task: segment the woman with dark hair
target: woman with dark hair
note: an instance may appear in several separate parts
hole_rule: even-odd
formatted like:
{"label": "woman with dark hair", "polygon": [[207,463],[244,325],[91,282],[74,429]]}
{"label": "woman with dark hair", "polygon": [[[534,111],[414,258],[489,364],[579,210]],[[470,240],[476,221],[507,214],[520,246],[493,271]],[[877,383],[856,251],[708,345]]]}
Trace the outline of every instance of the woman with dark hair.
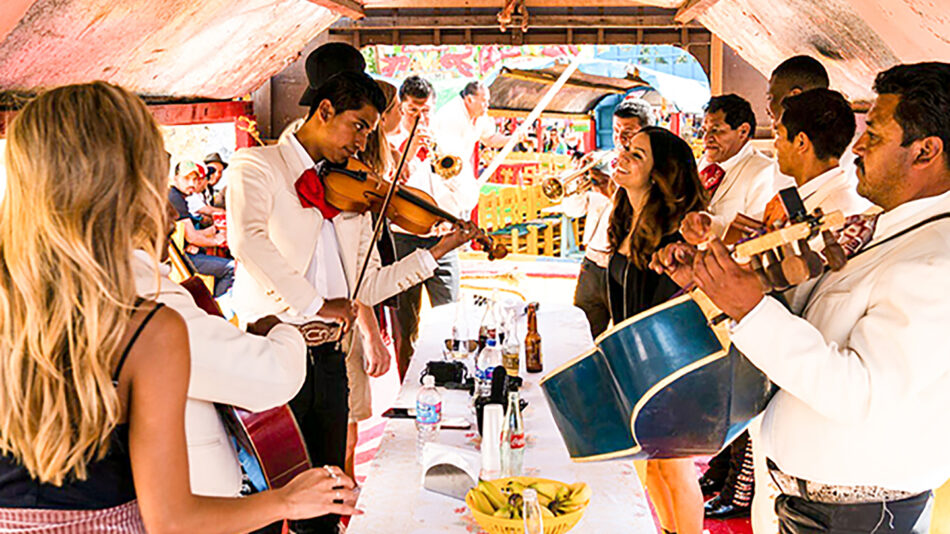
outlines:
{"label": "woman with dark hair", "polygon": [[[667,276],[658,274],[648,267],[652,254],[667,244],[677,240],[680,222],[687,213],[704,209],[708,199],[699,179],[695,160],[688,144],[670,131],[657,127],[645,127],[633,137],[628,150],[621,151],[612,179],[618,186],[608,232],[611,255],[608,268],[608,299],[612,321],[616,324],[667,300],[679,290],[679,286]],[[646,485],[664,531],[682,534],[702,534],[703,502],[693,461],[686,459],[648,460]]]}

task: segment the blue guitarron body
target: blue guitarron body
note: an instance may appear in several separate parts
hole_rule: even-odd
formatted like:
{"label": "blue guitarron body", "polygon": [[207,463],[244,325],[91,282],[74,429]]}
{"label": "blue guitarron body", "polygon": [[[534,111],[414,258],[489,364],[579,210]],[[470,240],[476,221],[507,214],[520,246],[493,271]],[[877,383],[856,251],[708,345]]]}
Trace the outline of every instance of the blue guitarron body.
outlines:
{"label": "blue guitarron body", "polygon": [[[745,429],[752,418],[763,410],[774,391],[771,382],[729,343],[724,326],[710,327],[702,309],[690,295],[684,295],[631,318],[601,335],[594,349],[546,375],[541,385],[572,459],[576,461],[593,461],[624,457],[643,459],[682,457],[716,453]],[[697,301],[706,297],[699,293]]]}

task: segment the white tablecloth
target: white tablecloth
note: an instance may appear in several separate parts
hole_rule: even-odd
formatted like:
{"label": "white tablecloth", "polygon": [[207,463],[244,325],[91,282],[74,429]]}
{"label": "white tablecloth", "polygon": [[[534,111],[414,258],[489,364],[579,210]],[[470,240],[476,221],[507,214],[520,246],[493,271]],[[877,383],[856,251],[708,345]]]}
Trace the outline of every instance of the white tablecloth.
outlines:
{"label": "white tablecloth", "polygon": [[[655,529],[645,495],[631,461],[572,463],[538,384],[542,374],[525,374],[522,359],[522,376],[527,380],[521,396],[530,403],[524,414],[527,442],[524,474],[568,482],[585,481],[591,486],[593,493],[591,503],[584,517],[571,533],[653,533]],[[379,449],[372,463],[358,503],[365,514],[353,517],[348,529],[349,534],[477,533],[481,531],[464,502],[427,491],[421,487],[421,467],[416,458],[416,433],[413,420],[395,419],[387,422]],[[545,370],[552,369],[591,347],[593,343],[582,311],[574,307],[549,305],[540,309],[538,320]],[[396,402],[397,407],[414,405],[420,374],[427,360],[440,359],[443,340],[448,337],[455,314],[455,304],[431,309],[422,319],[416,353]],[[462,415],[471,416],[466,392],[448,391],[440,389],[443,395],[443,417]],[[441,430],[439,443],[477,450],[478,437],[473,424],[472,430]],[[470,323],[476,323],[484,307],[467,313]],[[517,333],[523,340],[526,318],[521,317]]]}

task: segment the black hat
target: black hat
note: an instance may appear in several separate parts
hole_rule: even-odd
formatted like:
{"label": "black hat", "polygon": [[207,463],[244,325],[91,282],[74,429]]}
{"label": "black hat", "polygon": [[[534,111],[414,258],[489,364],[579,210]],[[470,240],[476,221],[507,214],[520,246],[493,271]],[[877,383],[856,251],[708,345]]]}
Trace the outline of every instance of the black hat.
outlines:
{"label": "black hat", "polygon": [[305,65],[308,82],[308,86],[299,101],[299,105],[309,107],[313,105],[316,92],[320,85],[330,77],[341,72],[351,71],[356,72],[363,72],[366,67],[365,60],[359,51],[351,45],[340,42],[334,42],[322,45],[308,55]]}
{"label": "black hat", "polygon": [[214,152],[209,154],[205,157],[203,161],[205,164],[209,164],[215,162],[222,164],[225,169],[229,165],[225,162],[223,160],[218,152]]}

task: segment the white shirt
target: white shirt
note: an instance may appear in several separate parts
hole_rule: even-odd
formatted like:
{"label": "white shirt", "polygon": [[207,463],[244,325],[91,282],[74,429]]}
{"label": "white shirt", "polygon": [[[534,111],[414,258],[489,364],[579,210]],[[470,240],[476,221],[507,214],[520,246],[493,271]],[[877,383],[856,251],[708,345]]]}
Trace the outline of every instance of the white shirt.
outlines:
{"label": "white shirt", "polygon": [[[486,114],[472,119],[465,107],[463,98],[459,96],[450,101],[437,111],[432,120],[433,130],[440,152],[460,157],[462,161],[461,177],[476,179],[476,170],[473,165],[473,154],[480,140],[489,138],[496,133],[495,122]],[[470,197],[462,201],[463,210],[466,206],[470,212],[477,202],[477,195],[472,204]]]}
{"label": "white shirt", "polygon": [[[316,315],[326,300],[337,298],[349,298],[349,292],[341,258],[337,239],[332,219],[326,219],[321,227],[320,237],[314,250],[312,258],[304,277],[316,288],[320,296],[304,311],[304,315]],[[297,139],[292,133],[288,138],[302,164],[307,168],[313,168],[315,164],[310,156]]]}
{"label": "white shirt", "polygon": [[197,215],[200,209],[207,206],[207,203],[203,195],[199,193],[194,193],[185,197],[185,198],[188,209],[191,215]]}
{"label": "white shirt", "polygon": [[[950,437],[950,354],[945,335],[950,319],[950,224],[938,221],[853,258],[842,271],[827,273],[811,294],[802,317],[795,317],[773,298],[767,296],[732,329],[732,343],[781,388],[765,410],[759,446],[784,472],[808,480],[841,485],[870,485],[915,492],[937,488],[950,478],[950,460],[945,453]],[[938,196],[908,202],[880,216],[871,245],[935,214],[950,212],[950,192]]]}
{"label": "white shirt", "polygon": [[803,201],[806,211],[810,213],[820,206],[826,213],[838,210],[847,216],[863,213],[874,205],[871,202],[857,194],[857,177],[840,166],[837,166],[810,180],[797,188]]}
{"label": "white shirt", "polygon": [[602,267],[607,267],[605,255],[609,253],[608,231],[610,215],[612,211],[612,200],[598,191],[590,190],[586,194],[569,196],[563,199],[561,206],[565,214],[569,217],[578,217],[582,215],[586,216],[582,242],[585,246],[585,257]]}

